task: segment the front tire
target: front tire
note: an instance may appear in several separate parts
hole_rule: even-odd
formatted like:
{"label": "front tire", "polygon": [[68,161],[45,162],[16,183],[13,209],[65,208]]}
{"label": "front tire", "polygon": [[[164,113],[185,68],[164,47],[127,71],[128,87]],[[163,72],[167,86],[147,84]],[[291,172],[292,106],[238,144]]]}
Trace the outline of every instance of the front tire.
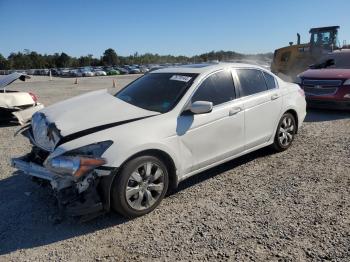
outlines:
{"label": "front tire", "polygon": [[295,137],[296,131],[297,130],[295,117],[291,114],[289,113],[285,113],[281,118],[278,125],[275,136],[274,140],[273,147],[277,152],[281,152],[289,148],[291,145]]}
{"label": "front tire", "polygon": [[131,160],[126,163],[119,174],[115,178],[112,187],[111,197],[112,199],[112,208],[122,215],[128,218],[132,218],[144,215],[154,210],[160,203],[164,197],[167,191],[169,182],[169,177],[167,169],[165,165],[161,160],[154,156],[141,156]]}

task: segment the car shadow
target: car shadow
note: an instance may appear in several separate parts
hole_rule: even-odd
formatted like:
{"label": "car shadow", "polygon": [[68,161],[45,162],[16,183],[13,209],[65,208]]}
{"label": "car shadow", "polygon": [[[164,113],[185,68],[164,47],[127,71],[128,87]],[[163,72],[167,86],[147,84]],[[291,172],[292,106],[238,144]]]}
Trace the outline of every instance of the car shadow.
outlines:
{"label": "car shadow", "polygon": [[[60,241],[95,232],[106,228],[124,224],[130,221],[113,212],[104,215],[84,223],[78,223],[77,220],[69,217],[65,219],[59,224],[55,224],[53,218],[57,212],[56,201],[48,187],[43,187],[31,181],[29,177],[20,172],[15,172],[12,176],[0,181],[0,255],[7,254],[22,249],[28,249],[46,245]],[[251,161],[257,158],[271,154],[272,150],[265,148],[251,153],[243,157],[238,158],[194,176],[182,182],[176,190],[171,195],[203,182],[236,167]]]}
{"label": "car shadow", "polygon": [[81,223],[76,219],[68,217],[60,223],[55,223],[55,218],[58,210],[55,199],[48,187],[44,187],[32,182],[29,177],[20,172],[16,172],[10,177],[0,180],[0,256],[6,254],[22,249],[28,249],[49,244],[87,234],[121,224],[126,223],[128,220],[115,213],[111,212],[100,217],[87,222]]}
{"label": "car shadow", "polygon": [[323,109],[308,109],[307,112],[306,119],[305,117],[305,122],[321,122],[338,120],[345,119],[350,119],[350,111],[331,110]]}
{"label": "car shadow", "polygon": [[20,126],[21,125],[17,122],[19,121],[12,120],[14,121],[0,121],[0,128],[3,128],[16,126]]}

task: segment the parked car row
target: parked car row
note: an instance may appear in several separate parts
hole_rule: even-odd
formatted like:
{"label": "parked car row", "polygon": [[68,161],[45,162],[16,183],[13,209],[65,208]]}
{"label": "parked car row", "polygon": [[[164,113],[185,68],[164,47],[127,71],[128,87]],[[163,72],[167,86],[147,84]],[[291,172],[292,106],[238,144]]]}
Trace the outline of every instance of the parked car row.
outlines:
{"label": "parked car row", "polygon": [[117,75],[121,73],[112,67],[80,67],[78,68],[69,68],[51,69],[51,71],[52,75],[56,76],[65,77],[85,77],[100,76],[113,75]]}
{"label": "parked car row", "polygon": [[67,77],[81,77],[102,76],[111,75],[134,74],[142,74],[146,73],[153,68],[166,67],[166,65],[124,65],[122,66],[105,66],[93,67],[87,66],[89,67],[67,68],[62,68],[40,69],[18,70],[13,70],[13,72],[16,72],[31,75],[50,75],[50,70],[52,75],[52,76]]}
{"label": "parked car row", "polygon": [[183,64],[178,63],[174,64],[167,63],[165,64],[131,65],[113,66],[100,66],[94,67],[90,66],[73,68],[62,68],[40,69],[14,70],[2,70],[1,74],[5,75],[10,74],[15,72],[18,73],[30,75],[40,75],[49,76],[51,71],[51,76],[66,77],[84,77],[101,76],[112,75],[135,74],[144,74],[157,69],[164,68],[172,66],[178,66]]}

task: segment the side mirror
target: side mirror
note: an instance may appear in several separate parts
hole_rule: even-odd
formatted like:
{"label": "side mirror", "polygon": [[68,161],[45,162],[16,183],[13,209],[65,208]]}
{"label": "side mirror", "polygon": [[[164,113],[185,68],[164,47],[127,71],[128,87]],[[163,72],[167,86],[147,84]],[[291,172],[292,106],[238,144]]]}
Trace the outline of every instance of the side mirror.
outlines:
{"label": "side mirror", "polygon": [[213,104],[212,102],[204,101],[194,101],[190,106],[189,110],[194,114],[202,114],[211,112],[213,108]]}

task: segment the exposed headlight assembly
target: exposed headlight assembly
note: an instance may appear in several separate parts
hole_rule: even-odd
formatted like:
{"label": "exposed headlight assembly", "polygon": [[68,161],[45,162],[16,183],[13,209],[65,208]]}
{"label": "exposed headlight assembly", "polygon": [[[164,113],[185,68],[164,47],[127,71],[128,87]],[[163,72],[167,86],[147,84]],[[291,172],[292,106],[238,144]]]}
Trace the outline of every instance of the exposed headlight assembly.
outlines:
{"label": "exposed headlight assembly", "polygon": [[88,173],[94,169],[105,164],[106,164],[106,160],[100,157],[113,143],[112,141],[104,141],[102,142],[88,145],[65,153],[65,154],[53,158],[49,158],[44,162],[45,167],[55,173],[63,175],[68,175],[72,176],[77,179]]}

